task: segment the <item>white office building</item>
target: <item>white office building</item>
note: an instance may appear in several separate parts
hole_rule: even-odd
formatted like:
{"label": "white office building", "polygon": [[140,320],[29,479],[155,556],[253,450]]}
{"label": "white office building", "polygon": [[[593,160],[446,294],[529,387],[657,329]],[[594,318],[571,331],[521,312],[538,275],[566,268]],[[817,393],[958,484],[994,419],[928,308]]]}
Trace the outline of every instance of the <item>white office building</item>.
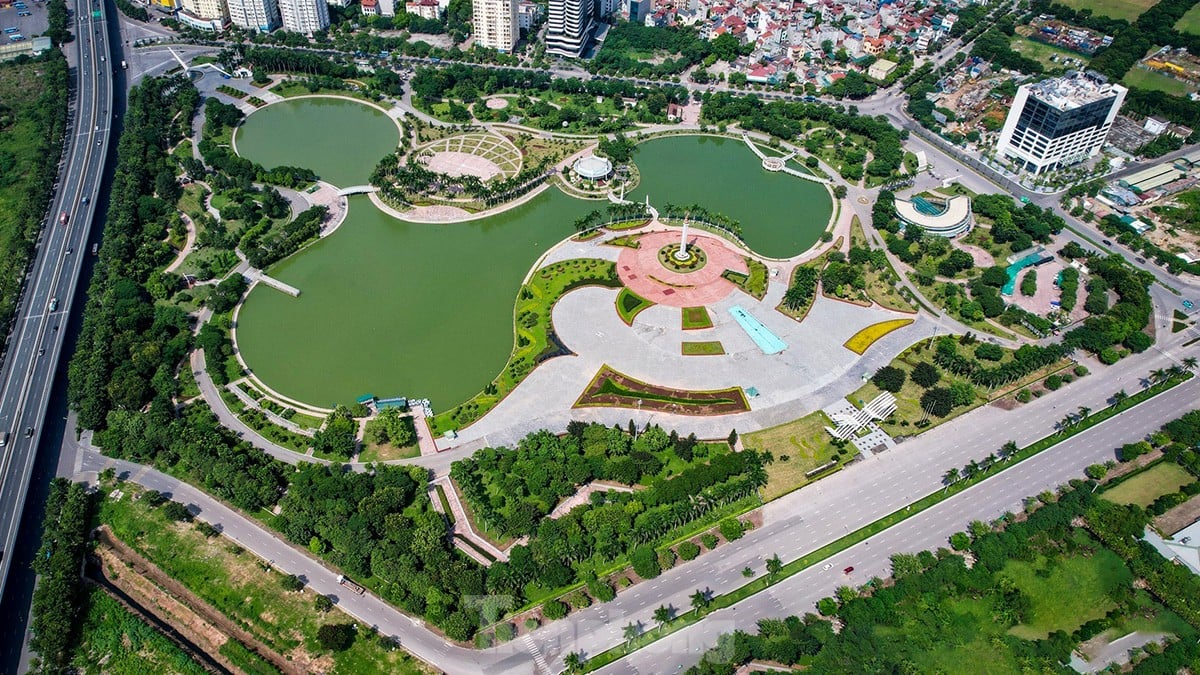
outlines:
{"label": "white office building", "polygon": [[510,53],[515,47],[519,38],[519,30],[517,0],[473,0],[472,30],[475,44],[487,48],[496,50],[502,53]]}
{"label": "white office building", "polygon": [[279,6],[283,28],[288,31],[306,34],[311,34],[326,29],[330,24],[328,6],[325,0],[279,0]]}
{"label": "white office building", "polygon": [[229,18],[233,24],[243,29],[264,32],[271,32],[280,26],[280,14],[277,0],[228,0]]}
{"label": "white office building", "polygon": [[593,11],[593,0],[549,0],[546,40],[547,52],[556,55],[571,57],[579,57],[585,52],[594,26]]}
{"label": "white office building", "polygon": [[1126,87],[1108,82],[1102,75],[1090,71],[1086,73],[1073,72],[1061,77],[1020,86],[1001,132],[996,151],[998,157],[1010,160],[1023,170],[1036,175],[1083,161],[1097,154],[1102,146],[1127,92]]}

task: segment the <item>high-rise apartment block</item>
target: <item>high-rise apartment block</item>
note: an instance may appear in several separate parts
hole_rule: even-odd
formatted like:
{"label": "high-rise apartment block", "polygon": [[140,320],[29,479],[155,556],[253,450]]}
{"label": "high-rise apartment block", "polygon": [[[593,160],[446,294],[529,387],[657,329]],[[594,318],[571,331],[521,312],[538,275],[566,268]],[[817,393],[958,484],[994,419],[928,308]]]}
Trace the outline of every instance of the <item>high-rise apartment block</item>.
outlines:
{"label": "high-rise apartment block", "polygon": [[1102,75],[1090,71],[1086,73],[1073,72],[1061,77],[1020,86],[1001,132],[996,151],[997,156],[1011,160],[1023,170],[1035,174],[1039,174],[1083,161],[1099,152],[1127,92],[1126,87],[1108,82]]}
{"label": "high-rise apartment block", "polygon": [[552,54],[571,57],[582,56],[588,45],[594,25],[593,14],[593,0],[549,0],[546,40],[547,52]]}
{"label": "high-rise apartment block", "polygon": [[299,33],[310,34],[326,29],[330,22],[326,0],[279,0],[279,7],[281,15],[283,28],[286,30]]}
{"label": "high-rise apartment block", "polygon": [[177,17],[180,22],[193,28],[209,32],[220,32],[229,22],[224,0],[182,0]]}
{"label": "high-rise apartment block", "polygon": [[277,0],[227,0],[228,5],[229,18],[234,25],[247,30],[256,30],[264,33],[272,31],[280,26],[280,12]]}
{"label": "high-rise apartment block", "polygon": [[475,45],[496,50],[503,53],[510,53],[515,47],[519,38],[519,28],[517,12],[517,0],[473,0],[473,33]]}

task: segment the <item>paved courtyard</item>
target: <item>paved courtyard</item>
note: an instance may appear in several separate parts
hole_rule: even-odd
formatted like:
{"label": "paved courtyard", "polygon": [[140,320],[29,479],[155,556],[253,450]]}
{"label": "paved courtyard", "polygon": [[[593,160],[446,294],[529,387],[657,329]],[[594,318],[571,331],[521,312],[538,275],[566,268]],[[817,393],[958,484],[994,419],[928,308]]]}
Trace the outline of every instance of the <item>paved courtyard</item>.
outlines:
{"label": "paved courtyard", "polygon": [[663,247],[680,242],[680,234],[673,231],[650,232],[639,239],[640,248],[626,248],[620,252],[617,262],[617,271],[623,283],[640,296],[658,304],[674,307],[706,306],[725,298],[737,288],[720,275],[726,270],[746,273],[748,268],[741,254],[723,240],[710,235],[689,232],[689,246],[700,249],[707,258],[706,265],[694,271],[679,272],[668,269],[659,261],[659,252]]}

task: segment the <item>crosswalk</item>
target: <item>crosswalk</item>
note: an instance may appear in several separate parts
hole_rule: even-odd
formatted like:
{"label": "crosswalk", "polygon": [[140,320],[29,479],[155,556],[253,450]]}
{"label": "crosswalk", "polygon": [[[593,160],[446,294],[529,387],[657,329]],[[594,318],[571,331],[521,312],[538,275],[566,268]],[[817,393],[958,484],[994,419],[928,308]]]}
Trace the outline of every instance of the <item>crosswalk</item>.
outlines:
{"label": "crosswalk", "polygon": [[542,673],[552,673],[554,672],[545,659],[539,648],[528,633],[523,638],[524,643],[531,654],[537,667],[537,672]]}

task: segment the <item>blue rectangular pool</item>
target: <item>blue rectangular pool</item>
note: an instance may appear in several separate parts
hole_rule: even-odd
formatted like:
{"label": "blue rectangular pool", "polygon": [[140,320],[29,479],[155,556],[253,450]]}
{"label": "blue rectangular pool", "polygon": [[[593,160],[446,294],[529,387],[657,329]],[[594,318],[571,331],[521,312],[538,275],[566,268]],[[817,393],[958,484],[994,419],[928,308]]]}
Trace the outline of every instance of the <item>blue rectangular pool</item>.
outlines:
{"label": "blue rectangular pool", "polygon": [[764,353],[769,355],[778,353],[787,348],[787,343],[773,333],[764,325],[740,306],[730,307],[730,313],[741,327]]}

